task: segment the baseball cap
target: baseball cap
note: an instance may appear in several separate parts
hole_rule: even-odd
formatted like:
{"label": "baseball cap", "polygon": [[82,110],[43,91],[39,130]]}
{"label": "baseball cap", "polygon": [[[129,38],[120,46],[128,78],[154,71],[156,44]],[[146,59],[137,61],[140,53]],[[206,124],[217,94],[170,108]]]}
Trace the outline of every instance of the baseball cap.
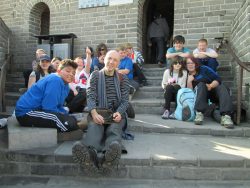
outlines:
{"label": "baseball cap", "polygon": [[47,55],[45,54],[40,56],[40,61],[46,60],[47,61],[51,61],[50,57]]}

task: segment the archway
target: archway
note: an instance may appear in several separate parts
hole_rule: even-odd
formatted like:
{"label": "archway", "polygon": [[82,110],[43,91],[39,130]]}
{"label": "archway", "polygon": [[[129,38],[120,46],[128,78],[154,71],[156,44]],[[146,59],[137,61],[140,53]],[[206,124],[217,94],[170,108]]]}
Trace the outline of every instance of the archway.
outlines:
{"label": "archway", "polygon": [[31,36],[34,35],[47,35],[49,34],[50,20],[50,11],[48,5],[42,2],[40,2],[33,6],[33,7],[30,12],[29,23],[29,31]]}
{"label": "archway", "polygon": [[[142,19],[143,19],[142,23],[143,23],[142,29],[143,35],[142,36],[143,45],[142,43],[144,57],[147,64],[156,63],[156,62],[152,61],[155,59],[155,55],[151,49],[147,44],[147,29],[149,25],[153,20],[153,16],[155,12],[157,12],[161,13],[162,16],[165,17],[170,29],[170,36],[174,35],[173,34],[174,22],[174,0],[163,0],[165,1],[159,0],[145,0],[145,2],[143,8],[143,15]],[[171,46],[170,42],[168,42],[168,46]],[[166,49],[167,51],[167,46]]]}

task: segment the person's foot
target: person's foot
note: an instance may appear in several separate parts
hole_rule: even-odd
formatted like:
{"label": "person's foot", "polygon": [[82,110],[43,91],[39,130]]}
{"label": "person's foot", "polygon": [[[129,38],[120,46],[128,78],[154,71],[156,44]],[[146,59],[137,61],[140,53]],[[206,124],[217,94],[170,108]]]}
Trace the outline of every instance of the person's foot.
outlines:
{"label": "person's foot", "polygon": [[159,61],[158,64],[160,68],[163,68],[164,67],[164,63],[163,63]]}
{"label": "person's foot", "polygon": [[168,119],[169,117],[169,113],[170,115],[169,110],[165,110],[162,116],[162,119]]}
{"label": "person's foot", "polygon": [[174,112],[169,115],[169,119],[177,119],[175,117],[175,113]]}
{"label": "person's foot", "polygon": [[114,167],[116,164],[117,166],[121,157],[121,146],[117,141],[113,141],[108,147],[109,148],[105,151],[103,160],[102,167],[105,169],[110,169]]}
{"label": "person's foot", "polygon": [[89,172],[96,171],[98,170],[98,166],[97,153],[95,149],[91,147],[88,147],[80,142],[81,141],[79,141],[75,143],[72,148],[72,156],[74,161],[80,164],[83,168]]}
{"label": "person's foot", "polygon": [[202,125],[203,124],[204,116],[202,113],[203,112],[196,112],[196,115],[194,121],[195,125]]}
{"label": "person's foot", "polygon": [[232,129],[234,128],[234,125],[232,120],[230,116],[228,115],[223,115],[225,116],[221,116],[221,125],[225,127],[225,128]]}

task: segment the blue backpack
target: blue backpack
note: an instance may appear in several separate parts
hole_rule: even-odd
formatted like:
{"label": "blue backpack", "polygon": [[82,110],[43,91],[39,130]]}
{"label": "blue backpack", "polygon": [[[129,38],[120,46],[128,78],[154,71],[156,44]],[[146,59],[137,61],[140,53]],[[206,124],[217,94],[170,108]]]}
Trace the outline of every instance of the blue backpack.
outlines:
{"label": "blue backpack", "polygon": [[193,90],[189,88],[182,88],[178,91],[177,96],[177,107],[175,111],[175,117],[177,120],[188,121],[193,121],[195,117],[194,107],[195,103],[195,94]]}

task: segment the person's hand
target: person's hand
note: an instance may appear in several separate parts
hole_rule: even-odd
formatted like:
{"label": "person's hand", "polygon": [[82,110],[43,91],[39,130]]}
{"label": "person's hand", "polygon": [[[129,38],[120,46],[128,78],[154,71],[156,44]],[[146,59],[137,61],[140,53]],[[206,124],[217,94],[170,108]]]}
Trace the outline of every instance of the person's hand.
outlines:
{"label": "person's hand", "polygon": [[194,76],[192,75],[188,75],[188,82],[190,83],[194,80]]}
{"label": "person's hand", "polygon": [[93,111],[95,112],[91,111],[92,118],[95,123],[99,125],[103,125],[104,123],[104,119],[101,115],[96,112],[96,110]]}
{"label": "person's hand", "polygon": [[119,122],[120,122],[122,118],[120,113],[119,112],[115,112],[113,115],[113,120],[118,123]]}
{"label": "person's hand", "polygon": [[86,54],[91,55],[91,51],[88,46],[86,49]]}
{"label": "person's hand", "polygon": [[102,55],[98,57],[98,59],[100,63],[104,63],[104,59],[105,55]]}
{"label": "person's hand", "polygon": [[208,91],[211,91],[213,89],[211,85],[212,84],[206,84]]}

